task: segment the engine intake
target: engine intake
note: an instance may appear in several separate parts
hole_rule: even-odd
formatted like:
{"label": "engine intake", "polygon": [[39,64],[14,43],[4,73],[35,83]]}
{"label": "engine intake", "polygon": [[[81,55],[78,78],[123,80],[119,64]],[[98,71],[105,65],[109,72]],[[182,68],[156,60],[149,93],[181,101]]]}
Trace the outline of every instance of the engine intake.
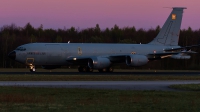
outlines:
{"label": "engine intake", "polygon": [[93,69],[101,69],[109,67],[111,64],[110,60],[108,58],[96,57],[95,58],[89,59],[88,62],[88,66]]}
{"label": "engine intake", "polygon": [[141,66],[147,64],[148,60],[149,61],[147,57],[143,55],[130,55],[126,57],[126,64],[129,66]]}

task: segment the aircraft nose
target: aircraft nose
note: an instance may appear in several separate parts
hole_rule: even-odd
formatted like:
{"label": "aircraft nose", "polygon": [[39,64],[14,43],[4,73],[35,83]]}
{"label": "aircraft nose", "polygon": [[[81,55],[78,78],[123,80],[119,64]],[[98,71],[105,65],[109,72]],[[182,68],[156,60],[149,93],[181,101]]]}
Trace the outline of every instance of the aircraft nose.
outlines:
{"label": "aircraft nose", "polygon": [[10,58],[14,60],[15,60],[16,56],[16,52],[14,51],[13,51],[9,53],[8,56]]}

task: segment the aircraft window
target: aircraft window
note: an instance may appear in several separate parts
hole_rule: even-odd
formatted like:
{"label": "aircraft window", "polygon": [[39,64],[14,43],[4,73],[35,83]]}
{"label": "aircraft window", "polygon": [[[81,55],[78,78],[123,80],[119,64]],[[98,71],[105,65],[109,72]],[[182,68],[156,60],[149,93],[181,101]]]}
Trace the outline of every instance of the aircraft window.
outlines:
{"label": "aircraft window", "polygon": [[26,49],[27,48],[19,47],[14,50],[22,51],[25,51]]}

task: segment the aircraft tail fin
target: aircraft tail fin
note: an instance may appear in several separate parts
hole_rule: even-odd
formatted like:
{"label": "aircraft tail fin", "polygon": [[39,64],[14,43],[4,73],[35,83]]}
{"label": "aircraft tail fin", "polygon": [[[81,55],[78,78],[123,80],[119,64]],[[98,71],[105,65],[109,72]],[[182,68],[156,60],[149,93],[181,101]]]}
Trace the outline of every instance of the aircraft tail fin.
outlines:
{"label": "aircraft tail fin", "polygon": [[186,8],[184,7],[173,7],[173,9],[168,18],[164,24],[162,28],[159,33],[154,40],[149,43],[149,44],[162,45],[176,46],[178,45],[180,29],[181,25],[182,17],[184,8],[185,10]]}

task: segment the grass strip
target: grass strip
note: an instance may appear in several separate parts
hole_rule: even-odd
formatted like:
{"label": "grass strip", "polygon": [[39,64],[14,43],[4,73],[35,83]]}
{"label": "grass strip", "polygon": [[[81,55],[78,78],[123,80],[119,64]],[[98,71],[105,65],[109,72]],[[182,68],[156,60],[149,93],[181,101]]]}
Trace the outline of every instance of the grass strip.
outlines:
{"label": "grass strip", "polygon": [[180,90],[194,91],[200,91],[200,84],[180,84],[176,85],[171,85],[168,87]]}
{"label": "grass strip", "polygon": [[136,91],[112,90],[90,89],[77,89],[55,88],[39,88],[17,87],[1,87],[0,92],[0,111],[14,111],[27,112],[31,111],[44,112],[44,111],[61,112],[65,111],[70,112],[86,112],[90,111],[101,112],[114,112],[112,111],[121,112],[131,111],[142,112],[155,112],[159,111],[166,112],[179,111],[177,112],[188,111],[199,112],[200,108],[199,103],[200,105],[200,95],[199,97],[200,92],[177,92],[155,91]]}

